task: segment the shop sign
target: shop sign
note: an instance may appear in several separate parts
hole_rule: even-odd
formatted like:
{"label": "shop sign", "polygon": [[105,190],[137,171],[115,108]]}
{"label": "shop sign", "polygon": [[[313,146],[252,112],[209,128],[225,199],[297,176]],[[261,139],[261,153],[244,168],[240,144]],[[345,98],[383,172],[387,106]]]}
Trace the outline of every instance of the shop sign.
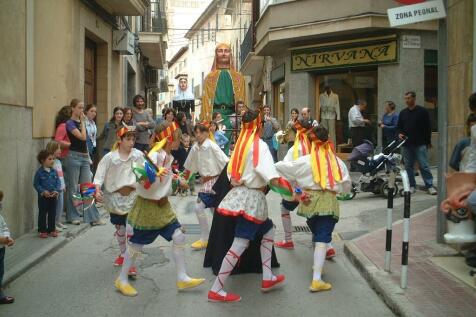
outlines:
{"label": "shop sign", "polygon": [[397,49],[397,40],[394,39],[381,42],[355,42],[351,44],[347,44],[309,48],[293,50],[291,53],[291,71],[304,71],[352,67],[368,65],[376,65],[386,63],[392,63],[397,62],[398,58]]}
{"label": "shop sign", "polygon": [[415,35],[403,35],[402,38],[402,47],[405,48],[417,49],[421,48],[421,36]]}
{"label": "shop sign", "polygon": [[387,10],[388,15],[390,24],[392,27],[404,25],[433,20],[445,18],[446,16],[445,6],[444,5],[443,0],[435,0],[433,1],[428,1],[421,3],[393,8]]}

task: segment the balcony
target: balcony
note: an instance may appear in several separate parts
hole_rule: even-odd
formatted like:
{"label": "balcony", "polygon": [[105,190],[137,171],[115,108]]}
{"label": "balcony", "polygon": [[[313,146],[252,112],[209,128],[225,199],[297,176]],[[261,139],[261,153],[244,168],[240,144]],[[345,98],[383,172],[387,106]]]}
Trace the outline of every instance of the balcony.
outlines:
{"label": "balcony", "polygon": [[109,14],[116,16],[143,16],[146,10],[149,5],[149,0],[96,0],[97,4],[104,8]]}
{"label": "balcony", "polygon": [[[275,1],[265,2],[266,6],[260,10],[260,17],[256,24],[256,39],[255,52],[259,55],[273,55],[284,49],[300,45],[315,44],[316,40],[322,39],[327,37],[344,36],[359,34],[365,34],[377,30],[382,31],[395,32],[389,25],[387,14],[387,9],[399,6],[394,0],[361,0],[357,1],[339,0],[300,0],[283,2]],[[406,26],[402,28],[435,31],[439,28],[436,21],[421,23]]]}
{"label": "balcony", "polygon": [[166,61],[165,60],[166,56],[165,52],[167,44],[164,40],[164,34],[166,31],[166,23],[164,1],[153,1],[147,9],[142,20],[141,27],[138,32],[139,42],[139,46],[143,55],[148,59],[149,66],[156,69],[163,69]]}
{"label": "balcony", "polygon": [[240,48],[240,55],[241,67],[240,71],[245,75],[249,75],[251,76],[256,74],[261,71],[263,64],[264,56],[257,56],[254,52],[254,31],[251,25],[245,36]]}

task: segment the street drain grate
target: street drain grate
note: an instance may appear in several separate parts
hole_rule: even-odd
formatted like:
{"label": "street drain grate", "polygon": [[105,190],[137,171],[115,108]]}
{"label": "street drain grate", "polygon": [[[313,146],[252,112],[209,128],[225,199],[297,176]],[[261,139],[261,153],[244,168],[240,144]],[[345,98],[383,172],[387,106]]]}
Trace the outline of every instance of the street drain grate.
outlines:
{"label": "street drain grate", "polygon": [[310,233],[311,231],[309,227],[307,226],[293,226],[293,232],[301,232]]}
{"label": "street drain grate", "polygon": [[182,224],[182,226],[185,230],[185,233],[188,234],[200,234],[200,228],[199,224]]}

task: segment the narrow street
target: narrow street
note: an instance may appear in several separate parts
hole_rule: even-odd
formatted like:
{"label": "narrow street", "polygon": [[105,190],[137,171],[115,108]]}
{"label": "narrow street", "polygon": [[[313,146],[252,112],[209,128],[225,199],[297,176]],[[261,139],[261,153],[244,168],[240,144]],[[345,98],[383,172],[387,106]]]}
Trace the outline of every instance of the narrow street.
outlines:
{"label": "narrow street", "polygon": [[[364,194],[342,204],[343,216],[336,229],[334,244],[337,250],[337,257],[325,265],[325,279],[333,284],[332,291],[312,295],[308,290],[311,275],[312,257],[311,235],[305,232],[295,233],[296,250],[290,251],[277,249],[277,255],[281,265],[279,272],[286,275],[287,283],[284,288],[268,294],[263,294],[259,291],[260,275],[250,274],[230,277],[229,291],[237,292],[244,298],[240,304],[214,304],[206,302],[206,294],[214,279],[211,270],[202,268],[203,252],[186,251],[189,275],[206,277],[205,285],[195,290],[179,293],[175,286],[175,269],[170,257],[170,245],[162,238],[148,248],[139,265],[139,277],[134,283],[140,293],[136,298],[128,298],[121,295],[112,286],[119,269],[111,265],[118,251],[113,235],[113,225],[92,228],[9,285],[8,292],[16,296],[16,304],[2,307],[0,316],[109,316],[219,316],[310,316],[317,313],[321,316],[393,316],[391,312],[344,255],[342,249],[344,239],[351,238],[380,226],[385,217],[385,199]],[[197,238],[196,218],[193,212],[194,197],[189,196],[185,198],[171,197],[182,224],[188,227],[187,241],[188,245]],[[277,227],[277,240],[283,236],[279,211],[279,197],[273,193],[268,195],[271,216]],[[423,206],[434,204],[434,197],[419,192],[413,199],[416,212],[419,205]],[[294,226],[303,226],[304,219],[294,216]],[[403,201],[400,197],[396,202],[396,211]]]}

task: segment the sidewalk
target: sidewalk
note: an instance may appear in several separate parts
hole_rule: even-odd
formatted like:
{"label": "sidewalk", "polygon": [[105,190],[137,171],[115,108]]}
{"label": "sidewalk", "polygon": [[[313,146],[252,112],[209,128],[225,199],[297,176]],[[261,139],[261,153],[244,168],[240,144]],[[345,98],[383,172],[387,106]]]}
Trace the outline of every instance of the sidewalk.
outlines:
{"label": "sidewalk", "polygon": [[[437,265],[435,259],[457,259],[455,250],[445,245],[436,244],[436,206],[416,215],[411,218],[410,234],[408,287],[405,291],[400,288],[400,282],[402,235],[403,226],[401,221],[394,223],[393,228],[391,274],[384,271],[385,238],[386,234],[385,228],[375,231],[351,241],[345,243],[344,251],[368,282],[396,314],[404,316],[469,316],[474,315],[476,308],[476,290],[464,282]],[[463,265],[462,269],[469,273],[470,268]]]}
{"label": "sidewalk", "polygon": [[[47,257],[55,252],[76,237],[91,227],[89,224],[82,223],[79,225],[68,224],[68,228],[62,232],[60,232],[58,238],[49,237],[46,239],[40,239],[36,230],[26,234],[15,240],[15,245],[11,247],[6,247],[5,262],[5,273],[3,281],[4,287],[33,267]],[[103,209],[99,209],[102,218],[104,218],[105,212]]]}

